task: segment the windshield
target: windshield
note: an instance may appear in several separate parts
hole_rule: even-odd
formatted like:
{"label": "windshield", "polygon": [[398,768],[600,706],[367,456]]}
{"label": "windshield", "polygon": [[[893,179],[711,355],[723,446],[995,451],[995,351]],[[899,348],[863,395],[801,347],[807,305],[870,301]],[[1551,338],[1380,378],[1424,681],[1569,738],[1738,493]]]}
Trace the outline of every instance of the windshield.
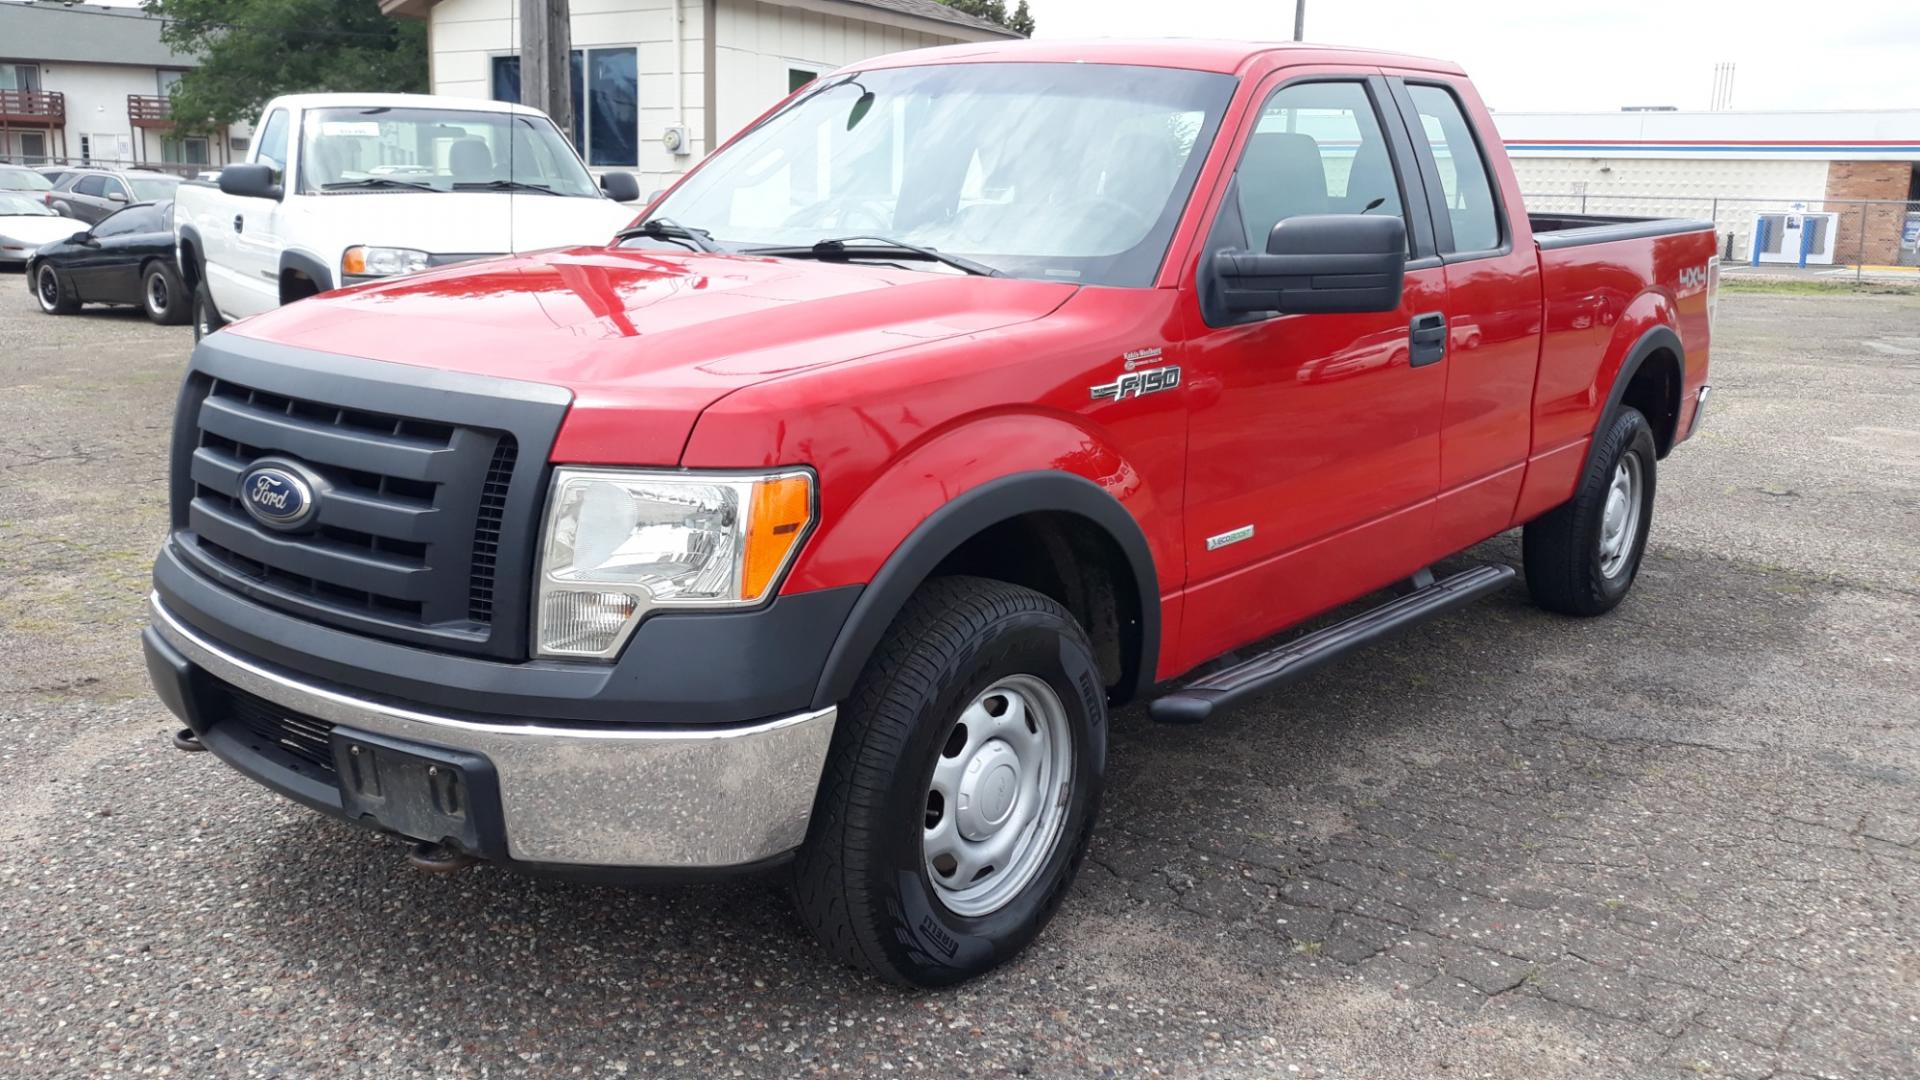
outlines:
{"label": "windshield", "polygon": [[135,201],[140,202],[167,200],[173,198],[180,180],[176,178],[150,178],[126,177],[132,188]]}
{"label": "windshield", "polygon": [[556,194],[600,198],[600,189],[547,118],[504,113],[417,108],[372,107],[310,110],[304,117],[301,137],[300,192],[311,194],[332,191],[429,189],[436,191],[549,190]]}
{"label": "windshield", "polygon": [[809,245],[819,240],[855,236],[885,238],[966,257],[1006,274],[1125,286],[1146,286],[1153,276],[1235,83],[1231,76],[1171,69],[1089,64],[977,63],[876,70],[833,79],[760,125],[698,169],[658,207],[656,213],[732,248]]}
{"label": "windshield", "polygon": [[52,209],[46,206],[40,198],[6,191],[0,191],[0,216],[56,216]]}
{"label": "windshield", "polygon": [[0,169],[0,190],[46,191],[51,188],[53,184],[40,174],[26,170]]}

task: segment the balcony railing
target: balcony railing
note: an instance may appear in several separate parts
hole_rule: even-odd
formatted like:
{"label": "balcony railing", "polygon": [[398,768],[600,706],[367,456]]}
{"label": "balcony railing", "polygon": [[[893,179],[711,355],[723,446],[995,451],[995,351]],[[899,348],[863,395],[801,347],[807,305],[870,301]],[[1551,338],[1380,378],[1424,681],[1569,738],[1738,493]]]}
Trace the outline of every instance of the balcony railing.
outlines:
{"label": "balcony railing", "polygon": [[63,126],[65,118],[64,94],[57,92],[21,90],[0,90],[0,123],[49,127]]}
{"label": "balcony railing", "polygon": [[169,98],[165,96],[151,95],[128,95],[128,116],[132,125],[141,128],[165,128],[173,125]]}

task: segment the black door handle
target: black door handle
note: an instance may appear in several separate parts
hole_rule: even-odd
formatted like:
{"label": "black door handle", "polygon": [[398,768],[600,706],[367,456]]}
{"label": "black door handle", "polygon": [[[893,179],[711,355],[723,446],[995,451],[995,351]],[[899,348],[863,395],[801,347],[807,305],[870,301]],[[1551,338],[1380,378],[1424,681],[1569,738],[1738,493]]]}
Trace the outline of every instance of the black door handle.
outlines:
{"label": "black door handle", "polygon": [[242,215],[236,214],[233,220],[234,231],[238,233],[243,231],[244,220]]}
{"label": "black door handle", "polygon": [[1438,362],[1445,357],[1447,342],[1447,320],[1443,313],[1434,312],[1414,316],[1410,329],[1410,367],[1419,367]]}

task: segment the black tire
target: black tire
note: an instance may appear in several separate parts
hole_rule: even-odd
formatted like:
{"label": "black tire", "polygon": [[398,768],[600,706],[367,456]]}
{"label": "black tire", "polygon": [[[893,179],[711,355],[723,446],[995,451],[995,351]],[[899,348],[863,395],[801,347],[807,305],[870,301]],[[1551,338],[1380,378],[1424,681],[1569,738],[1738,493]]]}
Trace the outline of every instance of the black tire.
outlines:
{"label": "black tire", "polygon": [[69,282],[61,278],[53,265],[41,264],[34,271],[34,290],[36,299],[43,313],[58,315],[72,314],[78,311],[81,305]]}
{"label": "black tire", "polygon": [[[1081,865],[1099,808],[1106,756],[1107,714],[1102,684],[1086,633],[1063,607],[1033,590],[980,578],[952,577],[932,579],[911,598],[868,663],[841,711],[805,843],[794,865],[794,891],[800,915],[827,949],[846,962],[898,984],[923,988],[951,985],[983,973],[1013,957],[1038,934],[1053,914]],[[931,879],[922,840],[931,813],[928,786],[964,708],[1008,677],[1035,676],[1058,697],[1071,738],[1073,765],[1064,820],[1047,854],[1035,854],[1033,875],[999,907],[973,918],[954,914]]]}
{"label": "black tire", "polygon": [[[1624,406],[1600,434],[1573,499],[1524,527],[1523,554],[1527,585],[1536,604],[1552,612],[1589,617],[1606,613],[1618,605],[1630,589],[1637,574],[1651,527],[1655,490],[1656,446],[1648,420],[1636,409]],[[1624,556],[1610,560],[1602,547],[1608,504],[1618,470],[1638,466],[1638,514],[1630,523],[1634,535],[1625,537]],[[1623,508],[1633,500],[1622,499]]]}
{"label": "black tire", "polygon": [[189,321],[196,300],[187,290],[179,275],[169,263],[163,260],[157,260],[148,264],[142,275],[142,307],[150,321],[158,325],[180,325]]}
{"label": "black tire", "polygon": [[204,337],[221,329],[225,324],[213,302],[203,272],[202,278],[193,293],[192,322],[194,330],[194,339],[196,343]]}

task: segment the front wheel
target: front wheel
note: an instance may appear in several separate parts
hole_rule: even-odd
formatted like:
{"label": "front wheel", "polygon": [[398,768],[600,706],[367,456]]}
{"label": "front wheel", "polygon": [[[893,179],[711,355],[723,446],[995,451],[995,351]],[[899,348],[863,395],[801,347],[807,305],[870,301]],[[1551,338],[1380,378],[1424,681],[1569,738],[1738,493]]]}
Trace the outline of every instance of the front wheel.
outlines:
{"label": "front wheel", "polygon": [[75,313],[80,309],[80,303],[69,282],[63,281],[53,266],[44,264],[36,268],[34,282],[35,296],[43,313],[62,315]]}
{"label": "front wheel", "polygon": [[1539,607],[1566,614],[1592,617],[1614,609],[1626,595],[1637,575],[1651,525],[1655,490],[1656,447],[1649,423],[1637,409],[1625,407],[1600,434],[1573,499],[1524,527],[1523,556],[1528,589]]}
{"label": "front wheel", "polygon": [[144,273],[142,281],[143,307],[148,318],[157,325],[177,325],[188,321],[194,300],[188,293],[174,268],[163,260],[150,263]]}
{"label": "front wheel", "polygon": [[826,947],[843,960],[899,984],[920,987],[951,985],[989,970],[1021,951],[1047,923],[1077,872],[1097,815],[1104,777],[1107,717],[1101,679],[1086,634],[1059,604],[1032,590],[983,578],[933,579],[910,600],[858,680],[840,715],[805,845],[795,863],[795,895],[800,914]]}

